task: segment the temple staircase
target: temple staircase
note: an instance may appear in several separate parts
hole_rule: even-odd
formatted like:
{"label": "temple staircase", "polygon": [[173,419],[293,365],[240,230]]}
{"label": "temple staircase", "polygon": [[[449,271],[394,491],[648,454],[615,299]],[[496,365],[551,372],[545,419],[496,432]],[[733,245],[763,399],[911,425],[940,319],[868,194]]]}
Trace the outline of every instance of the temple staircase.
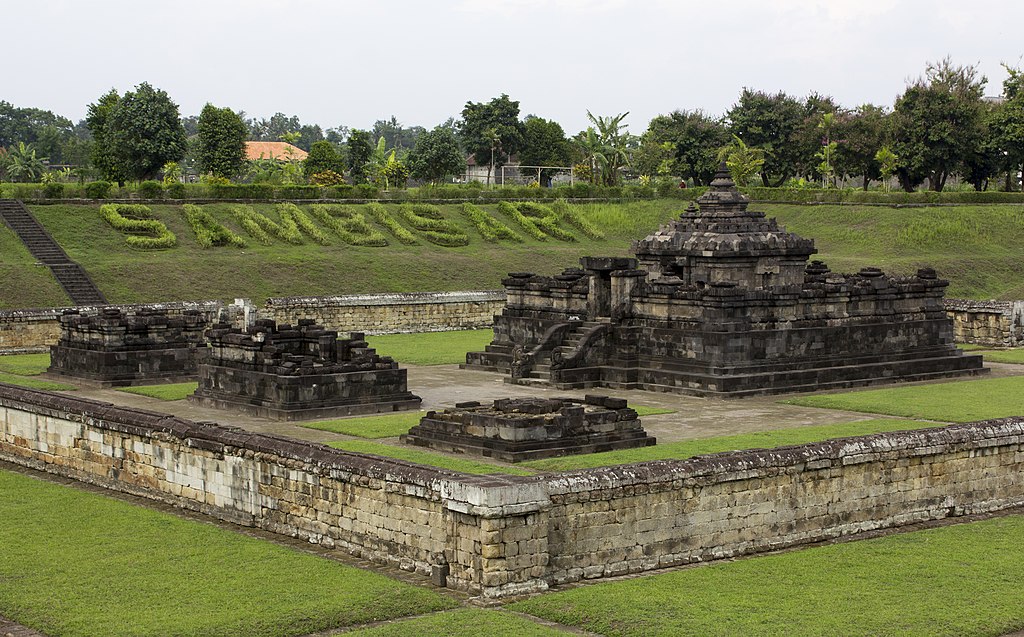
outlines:
{"label": "temple staircase", "polygon": [[50,268],[58,282],[67,294],[75,306],[107,304],[105,298],[80,265],[70,259],[62,249],[31,214],[21,201],[9,199],[0,199],[0,218],[18,237],[38,261]]}
{"label": "temple staircase", "polygon": [[553,357],[559,357],[564,360],[569,358],[576,353],[587,331],[602,324],[600,321],[576,321],[569,330],[565,332],[560,344],[550,349],[538,353],[528,376],[518,379],[518,384],[546,384],[551,382],[551,362]]}

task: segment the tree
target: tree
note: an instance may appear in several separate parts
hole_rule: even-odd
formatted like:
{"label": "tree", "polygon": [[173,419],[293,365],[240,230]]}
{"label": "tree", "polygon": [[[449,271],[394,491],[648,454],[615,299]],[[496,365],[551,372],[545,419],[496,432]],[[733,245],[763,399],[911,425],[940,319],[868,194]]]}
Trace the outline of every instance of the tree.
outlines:
{"label": "tree", "polygon": [[744,141],[747,146],[761,149],[764,154],[764,162],[760,172],[764,186],[780,186],[791,177],[797,175],[801,164],[800,144],[796,138],[805,119],[805,107],[797,100],[782,92],[773,95],[744,88],[738,101],[727,113],[730,132]]}
{"label": "tree", "polygon": [[675,166],[672,173],[693,181],[694,185],[706,185],[710,183],[719,166],[718,153],[720,148],[728,144],[730,140],[729,134],[721,120],[712,118],[701,111],[681,111],[677,110],[667,115],[659,115],[652,119],[648,126],[648,131],[653,141],[660,144],[671,143],[674,147]]}
{"label": "tree", "polygon": [[329,141],[321,140],[312,144],[308,155],[303,162],[303,169],[307,178],[310,178],[319,173],[330,171],[340,174],[344,173],[344,166],[341,157],[333,145]]}
{"label": "tree", "polygon": [[649,177],[659,175],[669,175],[675,165],[676,145],[672,142],[659,142],[649,129],[641,136],[639,144],[632,152],[630,158],[630,167],[637,174],[643,177]]}
{"label": "tree", "polygon": [[32,145],[21,142],[8,149],[5,155],[4,168],[7,175],[13,182],[38,182],[46,171],[46,165],[47,157],[39,157]]}
{"label": "tree", "polygon": [[241,116],[228,108],[218,108],[207,102],[198,118],[197,129],[198,145],[196,157],[200,170],[204,173],[209,173],[219,177],[230,178],[239,174],[243,170],[245,159],[245,141],[248,130]]}
{"label": "tree", "polygon": [[977,67],[955,66],[947,58],[937,63],[929,63],[924,76],[918,79],[896,101],[893,114],[893,150],[901,161],[897,174],[904,189],[911,192],[927,178],[935,191],[942,191],[949,174],[962,168],[962,160],[975,152],[983,137],[982,122],[982,99],[986,78],[979,75]]}
{"label": "tree", "polygon": [[614,116],[594,116],[588,109],[587,113],[588,119],[592,122],[601,146],[604,160],[600,174],[601,180],[605,185],[616,185],[619,180],[619,169],[627,163],[629,158],[628,149],[632,142],[632,136],[624,132],[628,125],[622,123],[629,112],[621,113]]}
{"label": "tree", "polygon": [[90,158],[95,169],[106,179],[123,183],[127,178],[113,151],[109,126],[110,115],[120,100],[118,93],[114,88],[99,98],[97,102],[88,106],[86,124],[92,134],[93,142]]}
{"label": "tree", "polygon": [[519,102],[510,100],[506,93],[485,103],[467,102],[462,112],[458,128],[462,145],[474,158],[477,164],[488,166],[488,184],[495,168],[506,164],[511,156],[522,148],[525,129],[524,124],[519,121]]}
{"label": "tree", "polygon": [[882,180],[885,191],[890,191],[889,182],[891,178],[895,173],[898,167],[899,158],[894,154],[888,146],[884,146],[879,149],[875,155],[875,160],[879,167],[879,173]]}
{"label": "tree", "polygon": [[[1006,189],[1010,191],[1015,184],[1011,183],[1014,173],[1024,168],[1024,90],[1024,74],[1018,69],[1003,64],[1010,77],[1003,84],[1005,101],[995,109],[990,116],[989,125],[995,145],[1002,152],[1004,159],[1002,169],[1006,171]],[[1021,188],[1024,190],[1024,181]]]}
{"label": "tree", "polygon": [[368,132],[360,129],[352,129],[346,142],[346,153],[345,160],[351,177],[354,183],[361,183],[366,181],[367,177],[364,169],[373,153],[373,149]]}
{"label": "tree", "polygon": [[834,185],[835,173],[834,159],[838,144],[832,137],[836,124],[835,112],[825,112],[816,128],[823,134],[820,150],[814,155],[821,160],[817,167],[817,172],[822,176],[822,187],[826,188],[830,185]]}
{"label": "tree", "polygon": [[418,137],[424,133],[425,129],[419,126],[404,127],[393,114],[389,120],[377,120],[370,132],[372,138],[384,137],[389,148],[395,148],[400,157],[414,147]]}
{"label": "tree", "polygon": [[720,161],[725,161],[734,182],[740,186],[748,186],[753,178],[762,172],[765,161],[765,155],[762,149],[749,147],[739,136],[733,135],[733,143],[722,148],[719,153]]}
{"label": "tree", "polygon": [[[527,116],[524,122],[524,135],[523,146],[518,155],[520,164],[526,166],[568,166],[571,161],[571,147],[560,124],[554,121],[534,116]],[[539,172],[539,185],[546,186],[550,184],[551,177],[559,171],[546,169]]]}
{"label": "tree", "polygon": [[879,163],[875,156],[885,143],[887,134],[887,122],[888,116],[884,108],[867,103],[856,108],[853,112],[841,114],[838,121],[836,135],[839,141],[835,161],[837,172],[844,175],[858,175],[862,177],[862,188],[867,191],[871,179],[880,179]]}
{"label": "tree", "polygon": [[103,145],[107,148],[120,174],[131,179],[145,180],[154,178],[165,163],[182,159],[186,151],[186,137],[177,106],[164,91],[154,88],[147,83],[142,83],[132,92],[126,92],[109,111],[104,129]]}
{"label": "tree", "polygon": [[464,173],[466,168],[465,156],[452,129],[439,126],[432,130],[424,133],[417,138],[415,146],[408,156],[408,163],[412,177],[419,180],[434,183],[446,177]]}
{"label": "tree", "polygon": [[[803,116],[791,139],[792,148],[790,153],[794,168],[793,176],[819,179],[824,183],[830,182],[835,176],[835,167],[833,162],[836,146],[828,146],[835,141],[831,138],[841,113],[841,109],[831,97],[812,92],[802,103]],[[830,122],[824,128],[822,122]],[[828,154],[828,161],[822,158]],[[824,169],[828,174],[822,174]]]}

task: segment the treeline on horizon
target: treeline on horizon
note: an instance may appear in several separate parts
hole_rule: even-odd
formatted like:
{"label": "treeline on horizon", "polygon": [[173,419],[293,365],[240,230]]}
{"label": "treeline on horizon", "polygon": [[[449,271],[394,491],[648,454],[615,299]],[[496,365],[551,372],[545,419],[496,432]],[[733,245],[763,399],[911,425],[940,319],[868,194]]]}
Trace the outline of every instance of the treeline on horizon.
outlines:
{"label": "treeline on horizon", "polygon": [[[640,135],[628,132],[627,113],[604,116],[587,113],[591,126],[569,137],[558,122],[531,115],[521,117],[519,103],[504,94],[482,103],[467,102],[462,112],[431,129],[400,124],[395,117],[378,120],[369,131],[339,126],[325,129],[279,112],[268,119],[247,118],[244,112],[208,104],[199,115],[183,117],[167,93],[144,82],[123,95],[112,89],[89,105],[87,118],[77,123],[46,110],[0,102],[0,182],[57,182],[103,180],[121,183],[161,179],[168,185],[192,176],[210,182],[329,185],[372,183],[384,189],[405,187],[409,179],[437,184],[464,175],[468,158],[491,177],[502,165],[573,167],[576,180],[613,186],[625,180],[683,180],[693,186],[707,185],[723,160],[739,185],[841,187],[855,180],[858,187],[894,181],[908,193],[926,186],[940,192],[952,176],[976,190],[1019,190],[1024,160],[1024,72],[1008,65],[1000,99],[983,98],[987,81],[974,66],[960,66],[947,59],[927,65],[923,75],[911,82],[891,107],[869,104],[846,108],[828,96],[814,93],[802,98],[743,87],[736,104],[718,117],[697,110],[678,110],[654,117]],[[244,141],[286,141],[310,154],[304,162],[245,159]],[[536,170],[536,186],[547,186],[560,169]]]}

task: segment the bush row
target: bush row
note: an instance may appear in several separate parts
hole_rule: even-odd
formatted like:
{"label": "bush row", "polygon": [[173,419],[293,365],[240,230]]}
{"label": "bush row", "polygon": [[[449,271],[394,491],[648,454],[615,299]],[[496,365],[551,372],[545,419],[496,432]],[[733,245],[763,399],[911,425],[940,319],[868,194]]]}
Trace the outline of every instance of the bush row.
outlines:
{"label": "bush row", "polygon": [[141,249],[162,249],[174,247],[176,243],[176,236],[160,221],[150,218],[150,209],[146,206],[134,204],[107,204],[100,207],[99,213],[106,222],[117,230],[128,234],[125,240],[129,246]]}
{"label": "bush row", "polygon": [[405,204],[400,207],[400,213],[415,229],[419,231],[432,243],[445,247],[461,247],[469,244],[469,237],[454,223],[445,219],[437,207],[429,204]]}

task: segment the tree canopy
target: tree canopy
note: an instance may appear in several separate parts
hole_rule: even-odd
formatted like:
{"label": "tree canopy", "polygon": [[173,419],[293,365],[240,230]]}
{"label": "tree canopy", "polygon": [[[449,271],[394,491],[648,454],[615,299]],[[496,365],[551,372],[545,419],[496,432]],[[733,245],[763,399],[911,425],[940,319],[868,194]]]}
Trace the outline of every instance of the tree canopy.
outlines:
{"label": "tree canopy", "polygon": [[241,116],[229,108],[218,108],[207,102],[198,119],[197,130],[198,142],[196,152],[196,159],[201,171],[220,177],[229,178],[239,174],[243,168],[245,160],[245,142],[248,130]]}
{"label": "tree canopy", "polygon": [[488,166],[488,176],[490,179],[492,168],[507,164],[511,155],[521,150],[524,138],[525,126],[519,119],[519,102],[511,100],[508,95],[504,94],[485,103],[467,102],[461,114],[462,118],[458,124],[458,129],[462,145],[473,157],[477,164]]}
{"label": "tree canopy", "polygon": [[187,146],[185,131],[180,118],[177,105],[162,90],[156,89],[147,83],[142,83],[119,99],[113,90],[102,96],[97,104],[90,105],[88,122],[95,138],[94,162],[107,177],[122,182],[128,179],[153,179],[166,162],[179,161],[185,154]]}
{"label": "tree canopy", "polygon": [[454,132],[449,128],[439,126],[422,134],[417,138],[415,146],[409,155],[408,160],[411,176],[416,179],[433,183],[439,181],[443,178],[463,173],[466,168],[465,158]]}

